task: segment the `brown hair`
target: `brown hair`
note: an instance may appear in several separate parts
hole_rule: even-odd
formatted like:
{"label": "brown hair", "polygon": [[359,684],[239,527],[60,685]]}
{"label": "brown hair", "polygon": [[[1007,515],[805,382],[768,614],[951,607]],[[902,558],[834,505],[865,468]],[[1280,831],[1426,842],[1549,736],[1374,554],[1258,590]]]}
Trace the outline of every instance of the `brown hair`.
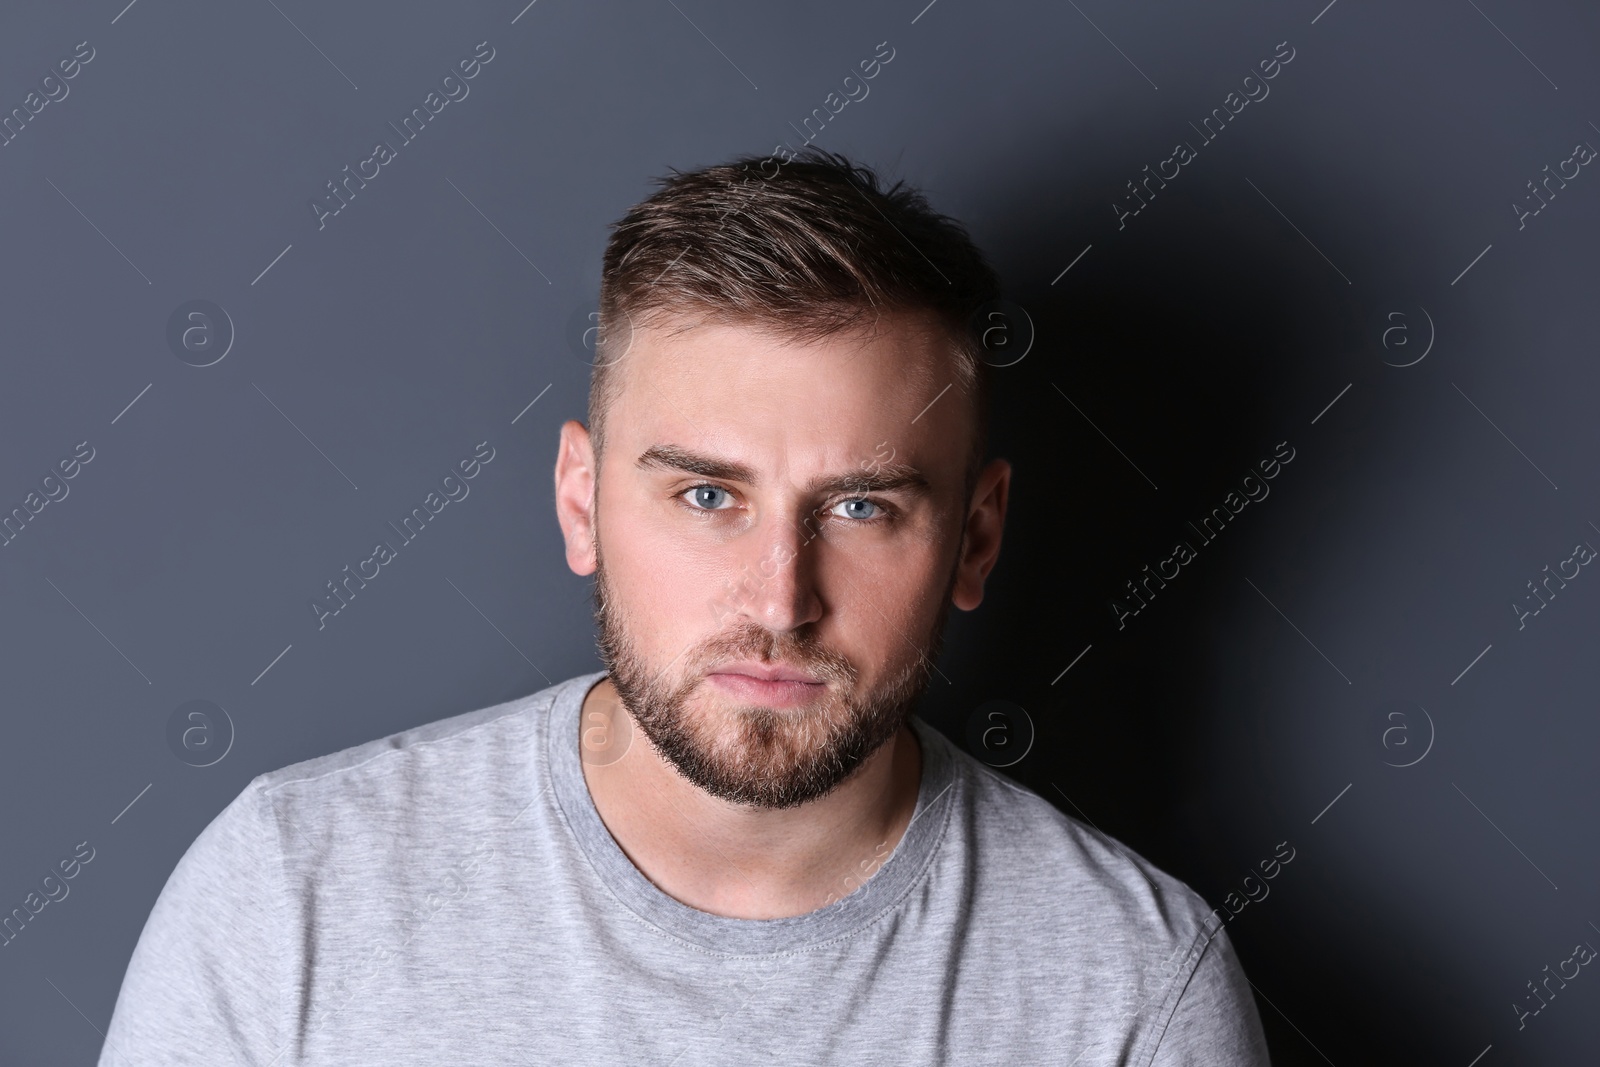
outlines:
{"label": "brown hair", "polygon": [[589,429],[597,460],[603,448],[605,416],[621,385],[613,372],[625,354],[632,328],[668,315],[769,328],[793,340],[817,339],[867,323],[884,311],[932,312],[953,340],[960,389],[973,407],[975,432],[965,472],[968,497],[986,455],[990,385],[975,313],[1000,296],[997,276],[960,223],[933,210],[922,193],[899,181],[884,190],[873,170],[812,146],[786,159],[752,156],[656,180],[661,188],[616,222],[605,252],[599,298],[599,327],[589,402]]}

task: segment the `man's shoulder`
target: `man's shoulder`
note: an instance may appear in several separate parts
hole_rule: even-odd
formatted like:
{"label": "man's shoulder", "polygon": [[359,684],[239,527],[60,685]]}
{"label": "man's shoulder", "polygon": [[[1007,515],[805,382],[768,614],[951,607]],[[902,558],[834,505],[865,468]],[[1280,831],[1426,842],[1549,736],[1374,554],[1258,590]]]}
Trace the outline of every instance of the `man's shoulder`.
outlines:
{"label": "man's shoulder", "polygon": [[396,814],[401,806],[443,805],[470,808],[494,798],[485,795],[508,784],[507,779],[535,773],[537,762],[534,745],[543,714],[561,694],[586,676],[577,676],[523,696],[440,719],[262,774],[251,781],[245,792],[267,799],[281,814],[298,809],[326,824],[342,810]]}
{"label": "man's shoulder", "polygon": [[1052,798],[1005,777],[948,741],[961,797],[949,831],[970,892],[970,903],[962,909],[965,942],[992,956],[998,969],[1033,984],[1017,995],[1054,997],[1063,1003],[1095,1005],[1082,1011],[1082,1026],[1121,1028],[1140,1032],[1139,1049],[1151,1048],[1206,955],[1216,956],[1221,928],[1205,899],[1190,886],[1090,822],[1068,793],[1052,782],[1050,792],[1077,815],[1059,809]]}
{"label": "man's shoulder", "polygon": [[[1199,949],[1211,927],[1212,909],[1202,896],[1185,883],[1088,820],[1064,812],[1049,797],[1005,777],[950,742],[952,756],[967,787],[963,833],[976,854],[974,867],[989,893],[1005,896],[1007,906],[1040,921],[1056,918],[1087,939],[1110,937],[1126,943]],[[1075,808],[1072,798],[1052,784],[1062,803]]]}

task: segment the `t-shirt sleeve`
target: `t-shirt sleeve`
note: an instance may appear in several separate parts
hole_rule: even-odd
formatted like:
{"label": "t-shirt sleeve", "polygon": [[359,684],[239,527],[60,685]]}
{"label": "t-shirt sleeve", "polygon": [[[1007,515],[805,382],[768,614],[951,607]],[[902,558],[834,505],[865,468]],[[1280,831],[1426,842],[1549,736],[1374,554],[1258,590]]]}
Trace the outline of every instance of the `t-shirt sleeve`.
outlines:
{"label": "t-shirt sleeve", "polygon": [[155,903],[130,959],[98,1062],[99,1067],[139,1067],[181,1065],[260,1067],[278,1061],[283,1036],[284,946],[289,935],[281,851],[270,800],[255,781],[204,829],[180,860]]}
{"label": "t-shirt sleeve", "polygon": [[1150,1067],[1270,1067],[1269,1055],[1253,993],[1226,933],[1219,930],[1206,946],[1174,1010],[1150,1062]]}

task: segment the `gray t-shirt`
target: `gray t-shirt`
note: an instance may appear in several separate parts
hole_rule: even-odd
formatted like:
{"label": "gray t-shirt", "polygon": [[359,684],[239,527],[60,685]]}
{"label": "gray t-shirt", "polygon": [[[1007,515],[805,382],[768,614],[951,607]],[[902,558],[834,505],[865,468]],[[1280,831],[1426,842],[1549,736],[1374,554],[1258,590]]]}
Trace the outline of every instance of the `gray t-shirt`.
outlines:
{"label": "gray t-shirt", "polygon": [[863,884],[807,915],[767,920],[734,919],[696,910],[659,891],[627,858],[604,827],[583,780],[579,743],[581,700],[603,674],[595,672],[504,704],[451,718],[258,777],[198,836],[164,887],[133,953],[99,1061],[101,1067],[504,1064],[665,1065],[836,1064],[1019,1064],[1256,1067],[1269,1062],[1254,999],[1225,932],[1195,891],[967,755],[915,716],[924,769],[913,820],[893,851],[862,859]]}

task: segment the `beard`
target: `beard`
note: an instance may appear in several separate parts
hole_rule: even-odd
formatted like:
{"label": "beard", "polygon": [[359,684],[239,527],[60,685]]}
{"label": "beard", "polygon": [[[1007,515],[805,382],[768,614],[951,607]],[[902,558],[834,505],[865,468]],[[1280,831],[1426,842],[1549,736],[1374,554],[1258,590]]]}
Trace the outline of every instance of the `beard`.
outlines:
{"label": "beard", "polygon": [[[810,624],[789,632],[771,631],[739,616],[736,625],[692,646],[676,658],[685,664],[676,682],[666,674],[673,664],[657,667],[638,654],[633,628],[608,581],[596,538],[595,602],[599,654],[628,713],[658,751],[683,777],[710,795],[765,810],[794,807],[824,796],[852,775],[864,761],[898,733],[924,693],[941,650],[957,571],[953,566],[932,628],[911,645],[915,655],[867,693],[858,691],[860,671],[849,659],[821,644]],[[723,702],[705,680],[708,673],[726,662],[744,660],[781,662],[825,683],[824,695],[802,706],[780,709],[752,703]],[[705,689],[701,702],[691,706],[690,698]]]}

